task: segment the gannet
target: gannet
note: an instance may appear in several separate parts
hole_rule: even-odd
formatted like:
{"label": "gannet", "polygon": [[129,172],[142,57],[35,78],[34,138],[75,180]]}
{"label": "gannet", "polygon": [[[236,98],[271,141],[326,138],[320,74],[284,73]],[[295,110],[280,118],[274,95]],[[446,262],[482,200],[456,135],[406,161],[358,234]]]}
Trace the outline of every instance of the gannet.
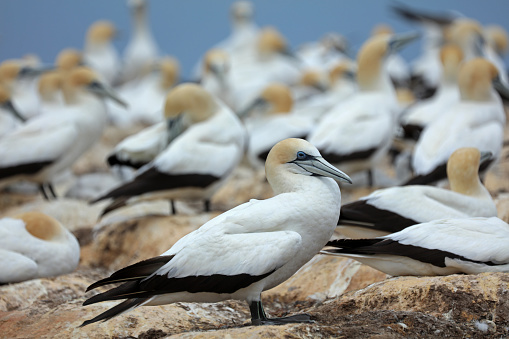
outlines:
{"label": "gannet", "polygon": [[170,130],[166,149],[151,162],[140,169],[132,180],[95,199],[92,203],[113,197],[113,202],[104,209],[103,214],[107,213],[117,208],[140,201],[158,199],[203,199],[205,203],[205,210],[209,210],[209,200],[221,185],[226,181],[243,156],[246,135],[244,128],[238,117],[225,105],[197,84],[187,83],[177,86],[169,92],[164,106],[165,116],[174,118],[168,122]]}
{"label": "gannet", "polygon": [[231,95],[230,82],[228,78],[230,66],[230,59],[228,54],[224,51],[220,49],[215,48],[210,50],[204,55],[203,68],[200,79],[201,86],[221,100],[230,107],[233,107]]}
{"label": "gannet", "polygon": [[0,65],[0,81],[11,93],[12,101],[20,115],[25,120],[35,116],[39,113],[39,99],[37,93],[37,84],[38,76],[48,71],[53,69],[53,67],[47,67],[43,66],[35,68],[29,66],[25,66],[24,63],[19,60],[5,60]]}
{"label": "gannet", "polygon": [[478,174],[480,164],[491,159],[491,152],[480,153],[477,148],[459,148],[450,157],[447,164],[447,173],[451,190],[430,186],[399,186],[378,190],[358,200],[342,206],[340,218],[338,222],[338,230],[341,234],[350,238],[369,238],[376,237],[399,231],[409,226],[416,224],[444,218],[485,217],[497,216],[496,206],[490,194],[480,181]]}
{"label": "gannet", "polygon": [[71,48],[67,48],[60,51],[57,56],[55,60],[55,64],[58,70],[62,71],[65,73],[67,73],[76,67],[83,66],[83,55],[79,50]]}
{"label": "gannet", "polygon": [[39,106],[40,114],[51,113],[58,111],[62,111],[62,109],[65,105],[64,95],[62,89],[65,76],[63,75],[62,71],[52,71],[44,74],[39,77],[38,86],[37,91],[38,89],[39,99],[40,101]]}
{"label": "gannet", "polygon": [[131,38],[125,48],[123,54],[122,68],[119,77],[119,82],[124,83],[134,80],[144,74],[144,68],[148,65],[155,64],[159,58],[159,49],[150,29],[147,16],[148,6],[148,1],[144,0],[130,0],[127,2],[131,12],[132,28]]}
{"label": "gannet", "polygon": [[274,27],[269,26],[261,29],[258,35],[255,52],[244,59],[238,60],[230,56],[231,64],[229,75],[230,87],[232,91],[232,98],[234,111],[239,111],[244,110],[267,85],[274,82],[282,83],[288,85],[292,85],[297,83],[300,77],[301,71],[301,64],[290,51],[286,38]]}
{"label": "gannet", "polygon": [[18,129],[0,139],[0,180],[4,185],[16,180],[28,180],[38,183],[44,196],[48,198],[45,188],[49,188],[51,194],[55,196],[51,186],[51,181],[54,176],[67,168],[100,138],[107,121],[105,106],[103,98],[108,97],[121,102],[111,89],[97,81],[97,76],[90,69],[83,67],[78,67],[66,78],[64,87],[66,100],[65,113],[61,111],[39,115],[31,119]]}
{"label": "gannet", "polygon": [[288,86],[278,83],[274,83],[267,86],[260,95],[246,111],[252,111],[251,115],[245,119],[245,124],[248,134],[249,139],[247,153],[247,157],[250,163],[255,169],[264,168],[266,157],[273,146],[280,141],[291,137],[300,138],[305,138],[311,130],[313,125],[313,121],[311,117],[298,116],[292,114],[293,101],[291,92]]}
{"label": "gannet", "polygon": [[328,69],[334,65],[348,59],[348,50],[349,48],[347,39],[343,36],[334,32],[329,32],[323,36],[320,40],[313,42],[305,43],[298,47],[296,51],[296,54],[303,64],[305,68],[318,69],[323,71]]}
{"label": "gannet", "polygon": [[481,150],[492,152],[495,160],[499,158],[502,149],[505,120],[505,112],[500,98],[493,88],[492,81],[498,88],[502,88],[498,75],[497,69],[488,60],[477,58],[464,63],[460,69],[458,80],[460,92],[460,101],[448,109],[446,113],[438,118],[427,126],[415,146],[412,161],[412,166],[416,176],[405,184],[424,184],[438,181],[446,177],[445,169],[446,161],[455,150],[461,147],[475,147]]}
{"label": "gannet", "polygon": [[[409,88],[410,84],[410,70],[409,66],[405,60],[397,53],[390,53],[387,57],[386,61],[385,66],[393,84],[396,89],[401,88]],[[375,26],[372,31],[372,36],[381,35],[393,35],[394,33],[392,27],[387,24],[380,23]]]}
{"label": "gannet", "polygon": [[327,112],[309,135],[308,140],[318,148],[325,159],[334,164],[340,164],[353,172],[368,170],[371,185],[373,184],[371,170],[387,153],[396,129],[399,108],[397,103],[394,89],[386,70],[385,63],[387,57],[390,53],[399,49],[416,38],[415,34],[387,36],[387,35],[371,37],[363,45],[357,56],[357,76],[358,90],[349,99],[337,104]]}
{"label": "gannet", "polygon": [[463,59],[463,54],[461,49],[457,45],[447,44],[442,47],[440,53],[440,58],[443,69],[440,82],[434,95],[430,98],[418,102],[408,108],[401,116],[400,123],[404,131],[404,137],[417,141],[423,129],[430,123],[440,116],[447,112],[448,108],[460,100],[460,94],[457,81],[459,68]]}
{"label": "gannet", "polygon": [[109,21],[102,20],[94,22],[88,29],[83,50],[83,59],[84,63],[98,73],[101,81],[111,86],[119,75],[121,67],[121,62],[117,51],[113,45],[112,40],[115,36],[117,34],[115,26]]}
{"label": "gannet", "polygon": [[247,300],[251,313],[252,325],[281,324],[296,322],[310,322],[309,315],[302,314],[281,318],[268,318],[262,307],[261,292],[276,286],[290,277],[322,248],[332,234],[338,217],[341,197],[339,187],[333,179],[352,183],[348,176],[325,161],[314,146],[302,139],[287,139],[275,145],[267,157],[266,168],[266,177],[276,196],[265,200],[251,200],[216,217],[181,239],[160,256],[142,261],[122,269],[91,285],[87,291],[109,284],[122,282],[120,286],[86,299],[84,306],[106,300],[128,299],[118,305],[82,324],[84,326],[101,320],[105,321],[115,316],[139,306],[161,305],[176,302],[216,302],[229,299]]}
{"label": "gannet", "polygon": [[460,273],[471,274],[476,274],[484,272],[509,272],[509,225],[496,217],[487,218],[481,217],[473,218],[451,218],[441,219],[415,225],[393,234],[372,239],[342,239],[331,241],[326,245],[337,248],[324,250],[320,253],[350,257],[354,259],[392,276],[409,275],[421,276],[430,275],[447,275]]}
{"label": "gannet", "polygon": [[[334,65],[333,65],[326,75],[326,79],[320,74],[317,79],[314,79],[315,83],[314,87],[322,88],[325,87],[322,91],[307,98],[296,99],[292,114],[301,115],[312,118],[315,124],[319,122],[325,114],[335,106],[349,98],[353,93],[357,91],[357,84],[355,80],[355,76],[357,67],[354,61],[346,59]],[[306,70],[304,74],[309,74]]]}
{"label": "gannet", "polygon": [[423,31],[421,54],[411,62],[411,88],[415,95],[419,99],[425,99],[433,96],[440,81],[442,70],[439,57],[440,49],[443,44],[446,40],[447,33],[456,16],[451,13],[432,13],[414,9],[400,3],[391,6],[395,13],[405,19],[420,25]]}
{"label": "gannet", "polygon": [[0,264],[2,268],[0,272],[0,283],[10,283],[19,282],[31,279],[56,276],[72,272],[78,267],[80,256],[80,247],[76,238],[62,224],[52,217],[39,212],[31,211],[12,217],[7,217],[0,219]]}

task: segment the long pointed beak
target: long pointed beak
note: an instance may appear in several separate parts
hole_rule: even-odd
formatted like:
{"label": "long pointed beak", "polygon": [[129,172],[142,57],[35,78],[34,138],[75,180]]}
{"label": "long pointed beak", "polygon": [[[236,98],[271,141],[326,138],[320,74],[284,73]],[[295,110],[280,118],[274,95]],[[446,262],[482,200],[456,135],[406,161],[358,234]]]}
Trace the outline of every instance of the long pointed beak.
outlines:
{"label": "long pointed beak", "polygon": [[321,156],[311,157],[310,159],[302,160],[294,160],[293,162],[302,168],[314,175],[329,177],[339,181],[348,182],[346,183],[352,184],[351,178],[346,174],[340,170],[336,168],[328,162]]}
{"label": "long pointed beak", "polygon": [[404,47],[415,40],[420,37],[420,34],[415,32],[410,32],[412,33],[406,33],[393,35],[390,39],[389,44],[389,49],[391,53],[394,53],[400,51]]}
{"label": "long pointed beak", "polygon": [[294,61],[292,62],[296,65],[294,66],[300,67],[302,64],[302,60],[294,53],[290,50],[289,49],[285,49],[278,52],[282,55],[289,58],[289,60]]}
{"label": "long pointed beak", "polygon": [[493,154],[492,152],[488,151],[481,151],[480,158],[480,166],[481,166],[488,161],[492,160]]}
{"label": "long pointed beak", "polygon": [[88,86],[89,90],[101,96],[110,98],[111,99],[123,107],[127,109],[128,108],[128,104],[121,98],[118,95],[112,88],[101,83],[94,81]]}
{"label": "long pointed beak", "polygon": [[211,71],[218,80],[221,87],[224,88],[226,87],[226,83],[225,74],[224,70],[219,67],[215,65],[211,65],[210,68]]}
{"label": "long pointed beak", "polygon": [[16,117],[23,122],[25,122],[27,119],[23,117],[20,113],[14,106],[11,101],[8,101],[3,104],[3,107],[11,113]]}
{"label": "long pointed beak", "polygon": [[20,78],[31,77],[35,77],[47,72],[55,70],[55,66],[42,66],[40,67],[35,67],[37,68],[31,67],[23,67],[20,71],[18,77]]}
{"label": "long pointed beak", "polygon": [[503,83],[502,82],[499,76],[497,76],[492,80],[492,84],[494,88],[503,99],[507,101],[508,99],[509,101],[509,88]]}
{"label": "long pointed beak", "polygon": [[183,112],[176,117],[172,119],[167,119],[167,127],[169,132],[168,134],[168,138],[167,143],[169,144],[176,138],[184,131],[184,128],[182,120],[183,116]]}

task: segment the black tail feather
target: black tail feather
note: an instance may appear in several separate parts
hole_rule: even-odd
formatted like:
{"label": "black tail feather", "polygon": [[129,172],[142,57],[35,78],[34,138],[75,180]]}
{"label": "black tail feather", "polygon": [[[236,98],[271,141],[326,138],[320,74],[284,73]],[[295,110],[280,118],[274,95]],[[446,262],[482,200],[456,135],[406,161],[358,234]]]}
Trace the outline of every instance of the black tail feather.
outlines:
{"label": "black tail feather", "polygon": [[83,327],[98,321],[106,321],[114,317],[130,310],[144,303],[148,299],[144,298],[138,298],[132,299],[127,300],[100,314],[92,319],[84,321],[79,327]]}
{"label": "black tail feather", "polygon": [[173,254],[169,256],[160,256],[144,260],[121,269],[115,272],[109,277],[98,281],[88,287],[86,291],[87,292],[98,287],[110,284],[124,282],[128,281],[141,279],[146,277],[150,275],[167,263],[173,258]]}

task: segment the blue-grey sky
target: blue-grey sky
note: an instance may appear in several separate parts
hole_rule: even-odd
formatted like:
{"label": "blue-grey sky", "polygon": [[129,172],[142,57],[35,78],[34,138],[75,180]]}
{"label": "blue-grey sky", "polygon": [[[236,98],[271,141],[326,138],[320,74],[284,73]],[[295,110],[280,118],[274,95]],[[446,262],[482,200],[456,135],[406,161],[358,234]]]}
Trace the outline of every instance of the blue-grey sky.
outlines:
{"label": "blue-grey sky", "polygon": [[[92,22],[102,19],[111,20],[122,33],[114,43],[121,53],[129,38],[131,30],[129,12],[125,0],[76,0],[0,0],[0,60],[20,57],[28,53],[35,53],[46,63],[52,63],[59,50],[67,47],[82,48],[86,30]],[[394,1],[374,0],[344,1],[339,0],[254,0],[255,20],[260,26],[271,25],[276,27],[286,36],[292,47],[296,47],[302,43],[318,39],[328,32],[337,32],[347,36],[355,53],[377,23],[388,23],[398,32],[416,30],[414,26],[397,18],[388,8]],[[233,0],[150,0],[149,16],[151,28],[162,52],[177,57],[181,63],[183,76],[189,76],[196,61],[211,46],[228,36],[230,31],[229,8]],[[435,11],[444,10],[455,10],[484,24],[496,23],[509,30],[509,1],[505,0],[421,0],[406,3],[414,7]],[[415,43],[402,55],[410,60],[416,56],[419,50],[419,43]]]}

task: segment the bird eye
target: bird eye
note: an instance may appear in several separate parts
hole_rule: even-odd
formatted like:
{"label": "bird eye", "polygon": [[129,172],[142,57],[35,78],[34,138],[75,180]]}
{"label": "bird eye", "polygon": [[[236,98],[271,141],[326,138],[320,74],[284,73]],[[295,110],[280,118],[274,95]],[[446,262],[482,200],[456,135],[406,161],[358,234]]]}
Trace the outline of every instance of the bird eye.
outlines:
{"label": "bird eye", "polygon": [[307,155],[306,153],[302,151],[298,151],[297,154],[297,158],[298,160],[302,160],[306,159]]}

